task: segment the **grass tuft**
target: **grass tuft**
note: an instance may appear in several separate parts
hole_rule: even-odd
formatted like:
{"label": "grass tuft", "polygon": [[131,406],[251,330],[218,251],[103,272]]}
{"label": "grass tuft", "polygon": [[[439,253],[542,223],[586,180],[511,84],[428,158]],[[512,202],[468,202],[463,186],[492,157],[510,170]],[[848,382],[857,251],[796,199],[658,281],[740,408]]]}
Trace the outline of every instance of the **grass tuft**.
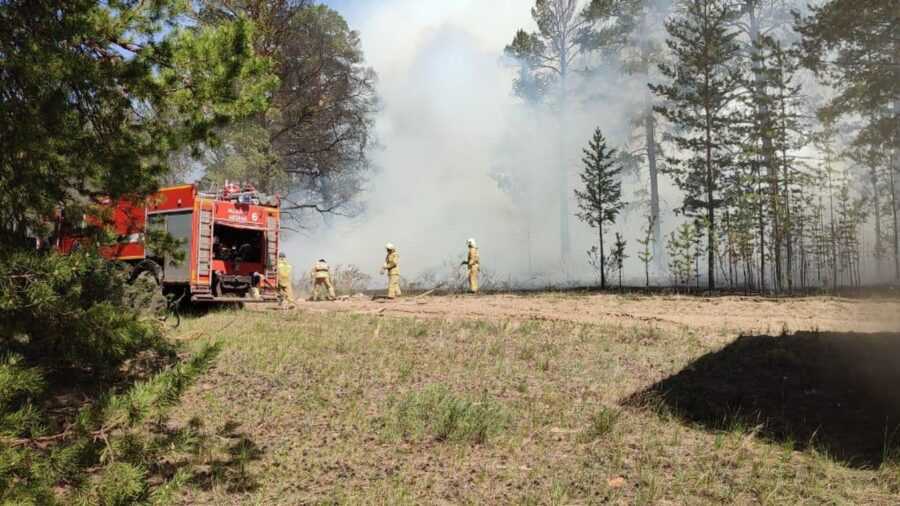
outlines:
{"label": "grass tuft", "polygon": [[599,439],[603,438],[613,432],[617,423],[621,416],[621,412],[616,409],[602,406],[599,410],[590,416],[587,426],[581,434],[579,438],[581,442],[586,443],[595,441]]}
{"label": "grass tuft", "polygon": [[429,386],[418,392],[411,392],[400,399],[394,406],[386,428],[389,433],[404,439],[420,439],[427,438],[435,441],[464,442],[475,444],[483,444],[506,428],[509,419],[503,409],[496,403],[484,397],[477,402],[462,398],[454,394],[445,385],[437,384]]}

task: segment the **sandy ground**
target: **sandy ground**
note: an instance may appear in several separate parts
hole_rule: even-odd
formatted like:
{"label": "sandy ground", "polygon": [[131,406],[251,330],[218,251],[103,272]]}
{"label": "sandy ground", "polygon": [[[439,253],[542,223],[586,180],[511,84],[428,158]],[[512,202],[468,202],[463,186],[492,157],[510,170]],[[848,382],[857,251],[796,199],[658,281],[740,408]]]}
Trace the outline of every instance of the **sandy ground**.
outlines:
{"label": "sandy ground", "polygon": [[609,325],[657,324],[661,327],[686,327],[730,334],[773,333],[813,330],[849,332],[883,332],[900,330],[900,299],[873,299],[867,300],[821,297],[782,299],[743,297],[638,296],[603,294],[579,295],[528,295],[499,294],[495,295],[463,296],[459,295],[411,297],[390,301],[359,296],[334,302],[299,302],[300,309],[317,311],[337,311],[423,318],[460,319],[557,320]]}

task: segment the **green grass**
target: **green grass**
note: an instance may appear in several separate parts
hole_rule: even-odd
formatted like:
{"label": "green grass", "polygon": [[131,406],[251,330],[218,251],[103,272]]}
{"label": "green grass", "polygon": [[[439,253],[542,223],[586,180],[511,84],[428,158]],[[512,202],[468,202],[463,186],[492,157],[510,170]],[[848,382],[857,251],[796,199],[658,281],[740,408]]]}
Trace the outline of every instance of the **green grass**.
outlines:
{"label": "green grass", "polygon": [[582,442],[592,442],[605,437],[613,432],[622,414],[616,409],[603,406],[593,414],[589,418],[588,424],[580,436]]}
{"label": "green grass", "polygon": [[225,344],[215,369],[190,390],[178,414],[182,422],[199,416],[207,435],[222,442],[197,461],[201,476],[189,481],[182,504],[408,504],[451,503],[586,504],[606,502],[632,504],[893,504],[900,494],[900,470],[893,460],[876,469],[851,468],[815,451],[796,451],[792,442],[778,444],[757,437],[752,427],[735,423],[722,430],[709,430],[681,420],[670,406],[620,406],[621,400],[683,369],[697,357],[720,348],[734,336],[699,335],[690,330],[664,332],[651,325],[603,326],[554,321],[449,321],[339,314],[263,311],[225,311],[187,320],[179,332],[197,346],[210,338]]}
{"label": "green grass", "polygon": [[391,414],[385,426],[385,433],[403,439],[461,442],[476,444],[483,444],[504,429],[507,423],[503,409],[486,396],[478,401],[473,401],[454,395],[445,385],[429,385],[419,392],[408,392],[401,400],[389,402]]}

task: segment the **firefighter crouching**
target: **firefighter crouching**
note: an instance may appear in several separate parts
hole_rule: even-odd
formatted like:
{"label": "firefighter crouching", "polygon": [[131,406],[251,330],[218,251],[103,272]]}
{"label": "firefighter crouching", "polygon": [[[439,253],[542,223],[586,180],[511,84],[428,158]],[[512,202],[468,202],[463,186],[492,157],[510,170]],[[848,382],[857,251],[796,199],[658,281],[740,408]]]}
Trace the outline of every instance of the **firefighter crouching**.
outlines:
{"label": "firefighter crouching", "polygon": [[388,279],[388,289],[387,298],[394,299],[401,295],[400,284],[399,261],[399,255],[396,248],[393,244],[389,243],[385,245],[387,252],[385,262],[382,267],[381,272],[383,275],[387,271]]}
{"label": "firefighter crouching", "polygon": [[331,280],[330,269],[327,263],[324,259],[319,259],[314,266],[311,273],[313,280],[313,287],[311,300],[316,301],[322,300],[322,291],[327,291],[326,299],[332,301],[336,300],[334,288]]}
{"label": "firefighter crouching", "polygon": [[463,261],[461,265],[467,266],[468,270],[469,292],[475,294],[479,291],[478,279],[480,264],[480,258],[478,249],[475,240],[470,238],[467,242],[468,250],[467,260]]}
{"label": "firefighter crouching", "polygon": [[292,283],[292,267],[287,260],[284,252],[280,252],[277,266],[278,278],[278,286],[280,294],[280,303],[282,307],[292,308],[296,307]]}

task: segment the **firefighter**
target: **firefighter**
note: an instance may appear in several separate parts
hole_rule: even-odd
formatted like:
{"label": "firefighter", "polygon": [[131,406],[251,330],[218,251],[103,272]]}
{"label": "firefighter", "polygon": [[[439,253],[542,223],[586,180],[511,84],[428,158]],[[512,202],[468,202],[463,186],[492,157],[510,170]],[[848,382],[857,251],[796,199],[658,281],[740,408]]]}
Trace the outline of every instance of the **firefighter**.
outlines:
{"label": "firefighter", "polygon": [[319,259],[315,264],[311,272],[311,276],[313,280],[313,287],[311,300],[316,301],[321,300],[321,289],[327,290],[327,299],[331,301],[336,300],[334,288],[331,280],[330,269],[325,259]]}
{"label": "firefighter", "polygon": [[292,283],[292,267],[288,262],[284,252],[280,252],[277,267],[279,289],[281,296],[281,302],[282,307],[292,308],[296,307]]}
{"label": "firefighter", "polygon": [[470,293],[477,294],[479,290],[478,278],[480,263],[480,258],[478,249],[476,245],[475,239],[471,238],[467,240],[468,252],[467,260],[462,262],[463,265],[468,267],[468,277]]}
{"label": "firefighter", "polygon": [[386,247],[387,252],[385,262],[381,270],[382,275],[387,271],[388,279],[388,291],[387,298],[394,299],[401,295],[400,285],[399,262],[399,255],[394,245],[387,242]]}

